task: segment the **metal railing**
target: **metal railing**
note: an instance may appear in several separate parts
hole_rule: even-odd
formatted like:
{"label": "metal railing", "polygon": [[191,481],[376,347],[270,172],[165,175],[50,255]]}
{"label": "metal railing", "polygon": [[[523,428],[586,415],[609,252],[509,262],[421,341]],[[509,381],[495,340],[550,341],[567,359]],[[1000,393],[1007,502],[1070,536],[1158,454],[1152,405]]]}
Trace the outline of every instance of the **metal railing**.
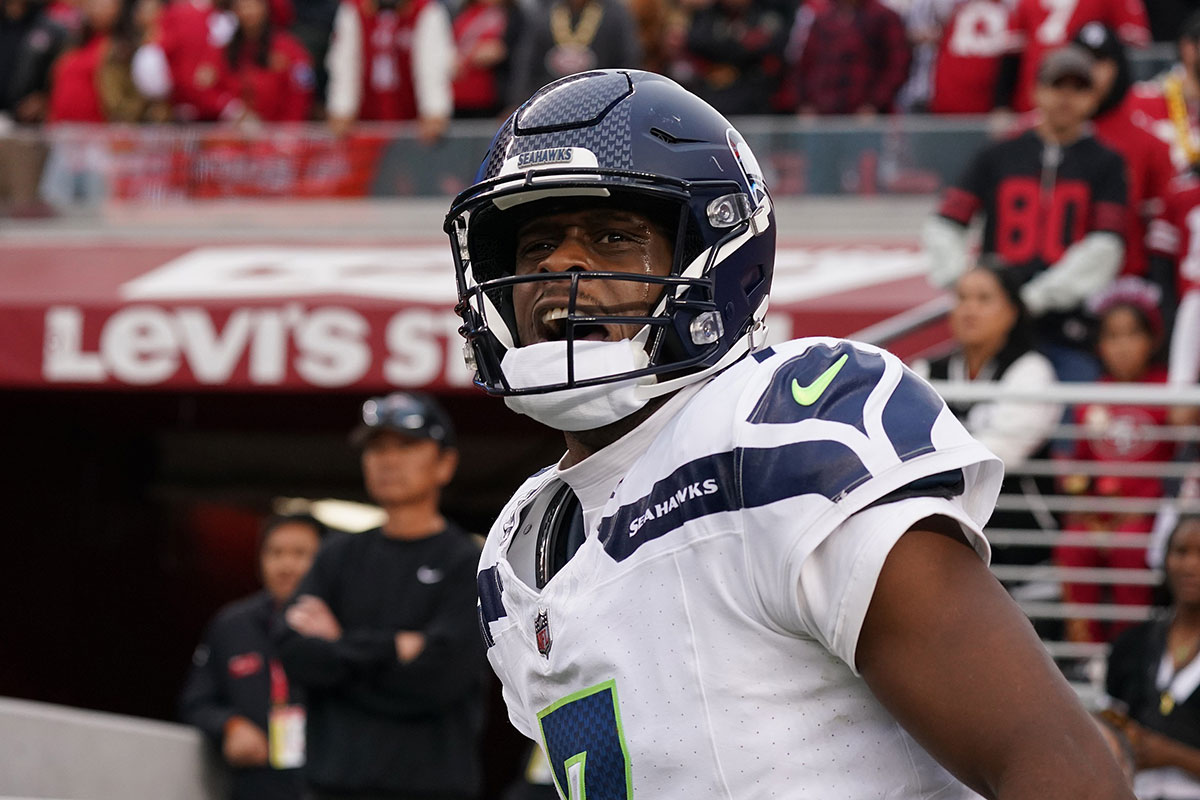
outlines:
{"label": "metal railing", "polygon": [[[1200,513],[1200,463],[1195,446],[1200,440],[1200,426],[1142,426],[1135,435],[1145,442],[1173,442],[1181,445],[1182,461],[1097,461],[1041,457],[1006,466],[1006,488],[997,501],[997,512],[1027,514],[1028,525],[985,529],[997,557],[992,570],[1039,629],[1047,649],[1085,698],[1098,701],[1103,688],[1104,664],[1110,641],[1080,641],[1067,635],[1073,619],[1107,626],[1138,623],[1160,612],[1150,603],[1113,602],[1111,597],[1098,602],[1072,602],[1063,593],[1064,585],[1099,588],[1105,595],[1115,587],[1157,587],[1162,583],[1161,552],[1172,519],[1183,513]],[[1200,408],[1200,386],[1182,388],[1153,384],[1055,384],[1018,390],[991,383],[932,382],[935,388],[951,403],[1011,401],[1072,404],[1077,403]],[[1067,493],[1051,479],[1071,476],[1153,478],[1163,479],[1164,497],[1099,496]],[[1062,548],[1094,548],[1102,552],[1123,551],[1122,566],[1075,566],[1055,562],[1055,549]],[[1106,514],[1155,518],[1153,528],[1145,533],[1119,532],[1102,523]],[[1097,429],[1079,425],[1058,425],[1048,438],[1061,442],[1097,436]],[[1070,529],[1066,518],[1077,514],[1100,515],[1091,518],[1096,530]],[[1041,479],[1042,491],[1010,491],[1014,484],[1028,484],[1025,479]],[[1003,555],[1018,548],[1024,553],[1020,563],[1010,563]],[[1129,551],[1140,551],[1150,558],[1137,559],[1137,567],[1128,565]]]}

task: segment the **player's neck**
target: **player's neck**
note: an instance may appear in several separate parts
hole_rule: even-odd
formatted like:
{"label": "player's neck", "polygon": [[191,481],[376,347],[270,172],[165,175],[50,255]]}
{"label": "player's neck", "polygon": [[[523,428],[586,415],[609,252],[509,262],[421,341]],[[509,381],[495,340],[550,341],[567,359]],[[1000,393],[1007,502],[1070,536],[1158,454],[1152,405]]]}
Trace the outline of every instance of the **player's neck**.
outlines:
{"label": "player's neck", "polygon": [[963,355],[966,365],[967,373],[970,379],[974,380],[988,363],[999,353],[1003,345],[995,345],[991,343],[964,346]]}
{"label": "player's neck", "polygon": [[560,463],[560,467],[564,469],[579,463],[600,450],[615,442],[635,429],[665,403],[673,395],[667,395],[653,399],[645,406],[629,416],[603,427],[591,430],[564,432],[567,449],[567,454]]}
{"label": "player's neck", "polygon": [[1178,604],[1175,608],[1171,624],[1171,627],[1177,631],[1192,632],[1200,633],[1200,607],[1189,605]]}
{"label": "player's neck", "polygon": [[446,528],[446,522],[438,510],[436,496],[432,501],[396,506],[385,507],[387,518],[382,527],[384,535],[390,538],[409,540],[422,539],[440,532]]}
{"label": "player's neck", "polygon": [[1038,134],[1043,141],[1049,144],[1064,146],[1072,144],[1083,136],[1085,125],[1081,124],[1063,127],[1051,126],[1044,119],[1036,128]]}
{"label": "player's neck", "polygon": [[1193,69],[1186,69],[1182,71],[1183,77],[1182,76],[1181,86],[1185,101],[1194,102],[1200,99],[1200,77],[1197,76],[1197,71],[1194,67]]}

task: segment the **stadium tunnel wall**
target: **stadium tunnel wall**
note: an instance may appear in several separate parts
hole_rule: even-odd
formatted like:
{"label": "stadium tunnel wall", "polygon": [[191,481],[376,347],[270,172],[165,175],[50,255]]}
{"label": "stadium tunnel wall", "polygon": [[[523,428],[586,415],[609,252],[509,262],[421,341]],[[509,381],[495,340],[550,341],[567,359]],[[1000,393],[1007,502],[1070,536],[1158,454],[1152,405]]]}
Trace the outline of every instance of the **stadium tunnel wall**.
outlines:
{"label": "stadium tunnel wall", "polygon": [[227,795],[226,778],[217,765],[215,756],[197,731],[186,726],[0,697],[0,791],[0,797],[13,797],[63,800],[81,798],[92,800],[158,800],[166,796],[177,800],[216,800]]}

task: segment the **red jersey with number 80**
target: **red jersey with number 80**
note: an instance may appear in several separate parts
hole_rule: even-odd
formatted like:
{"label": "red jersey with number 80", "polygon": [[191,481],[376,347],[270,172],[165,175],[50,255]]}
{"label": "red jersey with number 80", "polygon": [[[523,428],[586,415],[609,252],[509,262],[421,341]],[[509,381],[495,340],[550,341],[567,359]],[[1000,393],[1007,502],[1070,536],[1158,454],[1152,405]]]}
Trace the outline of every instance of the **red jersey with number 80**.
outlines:
{"label": "red jersey with number 80", "polygon": [[1087,135],[1064,147],[1050,150],[1034,130],[983,148],[956,185],[948,189],[939,213],[948,219],[966,226],[977,211],[985,213],[982,254],[996,256],[1007,266],[1026,268],[1032,274],[1058,262],[1067,248],[1089,233],[1103,230],[1124,236],[1127,210],[1127,191],[1124,162],[1118,154]]}

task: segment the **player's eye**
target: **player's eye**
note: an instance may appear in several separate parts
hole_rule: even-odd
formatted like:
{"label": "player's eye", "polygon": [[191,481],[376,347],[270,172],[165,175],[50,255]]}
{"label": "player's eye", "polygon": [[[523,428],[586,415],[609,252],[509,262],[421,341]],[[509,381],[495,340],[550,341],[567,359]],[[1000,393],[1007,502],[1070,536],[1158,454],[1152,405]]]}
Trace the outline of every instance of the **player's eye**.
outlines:
{"label": "player's eye", "polygon": [[623,244],[642,244],[645,239],[629,231],[621,230],[606,230],[599,233],[596,238],[598,243],[614,245]]}

